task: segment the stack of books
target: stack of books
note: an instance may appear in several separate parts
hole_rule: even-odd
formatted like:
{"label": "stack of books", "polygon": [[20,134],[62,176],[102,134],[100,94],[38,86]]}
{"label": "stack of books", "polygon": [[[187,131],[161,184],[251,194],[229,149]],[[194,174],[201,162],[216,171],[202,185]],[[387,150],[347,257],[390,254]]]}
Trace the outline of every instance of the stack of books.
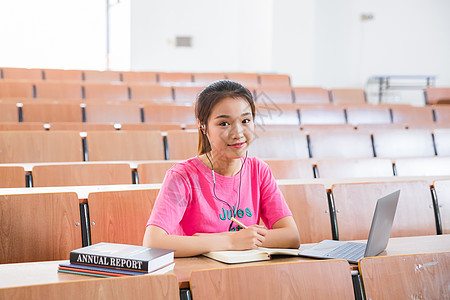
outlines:
{"label": "stack of books", "polygon": [[165,249],[155,248],[150,248],[141,246],[101,242],[100,243],[74,250],[70,252],[70,262],[60,264],[58,268],[59,272],[87,275],[101,277],[112,277],[136,275],[151,274],[161,274],[169,272],[174,269],[174,251]]}

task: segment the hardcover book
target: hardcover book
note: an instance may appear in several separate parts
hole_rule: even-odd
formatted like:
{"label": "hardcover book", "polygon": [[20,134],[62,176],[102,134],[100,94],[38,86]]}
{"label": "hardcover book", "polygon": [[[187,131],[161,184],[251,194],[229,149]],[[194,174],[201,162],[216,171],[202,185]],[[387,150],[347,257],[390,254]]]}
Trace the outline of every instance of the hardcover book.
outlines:
{"label": "hardcover book", "polygon": [[149,273],[161,268],[172,263],[174,260],[174,250],[156,248],[152,248],[134,245],[101,242],[93,245],[77,249],[70,252],[70,264],[93,266],[99,266],[105,268],[118,269]]}
{"label": "hardcover book", "polygon": [[259,261],[270,260],[272,255],[278,255],[299,256],[299,249],[270,248],[258,247],[260,248],[252,250],[232,251],[217,251],[209,252],[202,255],[212,259],[225,263],[231,264],[235,263],[239,263]]}
{"label": "hardcover book", "polygon": [[175,263],[172,263],[168,265],[154,271],[150,273],[145,273],[136,271],[132,271],[92,266],[71,264],[69,263],[63,263],[59,264],[58,271],[61,272],[77,274],[93,276],[102,277],[118,277],[139,275],[152,274],[154,275],[159,274],[163,274],[171,271],[174,269]]}

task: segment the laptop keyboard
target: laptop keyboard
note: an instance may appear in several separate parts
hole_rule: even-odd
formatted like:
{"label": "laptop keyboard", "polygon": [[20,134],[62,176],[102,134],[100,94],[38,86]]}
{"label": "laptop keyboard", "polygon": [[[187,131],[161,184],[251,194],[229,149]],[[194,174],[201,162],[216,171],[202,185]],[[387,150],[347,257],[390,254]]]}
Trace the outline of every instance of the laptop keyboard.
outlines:
{"label": "laptop keyboard", "polygon": [[365,250],[366,246],[366,244],[348,242],[328,253],[327,257],[331,258],[344,259],[357,262],[360,259],[364,257]]}

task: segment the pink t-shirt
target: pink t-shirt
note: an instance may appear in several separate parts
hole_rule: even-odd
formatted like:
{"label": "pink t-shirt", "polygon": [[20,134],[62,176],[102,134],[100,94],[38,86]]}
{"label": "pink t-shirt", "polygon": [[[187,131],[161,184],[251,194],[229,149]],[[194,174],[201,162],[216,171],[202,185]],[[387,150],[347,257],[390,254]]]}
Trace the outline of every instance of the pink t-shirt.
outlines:
{"label": "pink t-shirt", "polygon": [[[240,203],[235,217],[244,224],[248,226],[259,223],[260,217],[270,230],[275,222],[284,217],[292,215],[275,181],[267,164],[257,158],[248,157],[242,169],[241,184],[239,173],[232,177],[226,177],[216,173],[215,193],[218,198],[228,203],[233,210],[226,204],[215,197],[213,191],[213,183],[212,172],[197,156],[175,165],[167,172],[147,225],[155,225],[165,230],[168,234],[179,235],[192,235],[196,233],[215,233],[228,231],[231,222],[232,212],[238,204],[240,183]],[[237,226],[234,222],[231,230],[236,230]]]}

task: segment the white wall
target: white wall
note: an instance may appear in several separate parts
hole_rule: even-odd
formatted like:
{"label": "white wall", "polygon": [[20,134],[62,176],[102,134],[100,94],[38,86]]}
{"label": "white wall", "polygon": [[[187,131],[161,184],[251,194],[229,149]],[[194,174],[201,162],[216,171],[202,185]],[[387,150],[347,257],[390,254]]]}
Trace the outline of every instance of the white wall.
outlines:
{"label": "white wall", "polygon": [[[450,0],[232,0],[228,1],[210,0],[168,0],[164,1],[146,0],[123,0],[111,8],[111,48],[110,69],[210,72],[273,72],[290,74],[294,85],[317,85],[327,87],[364,87],[369,76],[376,74],[434,74],[438,76],[437,85],[450,87],[450,17]],[[57,0],[15,0],[0,2],[0,67],[22,67],[100,69],[106,69],[106,0],[81,0],[77,1]],[[193,48],[176,48],[174,44],[176,35],[193,37]],[[375,18],[371,21],[361,22],[361,13],[372,13]]]}
{"label": "white wall", "polygon": [[8,1],[0,1],[0,66],[9,67],[88,69],[104,69],[106,65],[105,15],[106,1],[102,0],[80,0],[76,1],[60,0],[20,0]]}
{"label": "white wall", "polygon": [[[183,71],[206,72],[223,71],[227,72],[236,71],[255,71],[262,72],[270,70],[270,52],[271,36],[267,34],[271,27],[270,0],[231,0],[227,1],[211,0],[171,0],[161,1],[133,0],[131,7],[131,69],[139,70]],[[192,36],[192,47],[175,47],[175,36]]]}
{"label": "white wall", "polygon": [[[315,81],[327,87],[363,87],[369,77],[373,75],[386,74],[411,75],[438,75],[437,85],[450,85],[450,22],[448,15],[450,11],[450,0],[380,0],[376,1],[362,0],[316,0],[315,21],[316,26],[315,35],[316,39],[315,48]],[[374,19],[370,21],[360,21],[363,13],[373,14]]]}

